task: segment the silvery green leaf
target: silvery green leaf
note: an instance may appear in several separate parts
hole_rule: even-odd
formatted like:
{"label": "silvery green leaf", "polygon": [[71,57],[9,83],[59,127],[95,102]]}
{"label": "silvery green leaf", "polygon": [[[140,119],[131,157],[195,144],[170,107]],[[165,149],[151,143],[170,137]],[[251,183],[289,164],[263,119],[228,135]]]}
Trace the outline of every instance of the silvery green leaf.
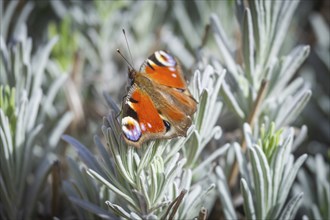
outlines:
{"label": "silvery green leaf", "polygon": [[28,117],[27,117],[25,122],[27,130],[31,130],[34,127],[37,116],[38,111],[40,106],[41,99],[43,95],[41,89],[37,89],[35,93],[31,95],[31,99],[28,104],[27,109],[27,113]]}
{"label": "silvery green leaf", "polygon": [[[166,152],[165,158],[164,161],[166,162],[172,158],[177,152],[185,146],[185,144],[189,139],[193,132],[192,132],[194,128],[191,129],[191,130],[189,128],[188,133],[187,138],[178,138],[180,139],[176,141],[172,144],[170,145],[172,146],[169,152]],[[194,127],[194,125],[191,126]],[[189,130],[191,131],[190,133]]]}
{"label": "silvery green leaf", "polygon": [[88,174],[94,178],[101,182],[105,185],[110,189],[119,195],[124,199],[131,205],[134,206],[136,204],[130,196],[125,194],[117,188],[112,184],[105,179],[100,175],[93,170],[92,169],[88,169]]}
{"label": "silvery green leaf", "polygon": [[221,91],[224,96],[225,103],[227,103],[229,108],[231,108],[238,116],[238,117],[242,119],[246,117],[245,113],[243,111],[237,101],[235,97],[231,91],[230,90],[229,85],[225,82],[224,81],[221,90]]}
{"label": "silvery green leaf", "polygon": [[312,91],[308,90],[302,92],[294,97],[289,97],[283,105],[281,109],[279,110],[278,115],[275,121],[276,125],[278,126],[282,126],[291,123],[300,113],[306,105],[309,100],[311,96],[311,92]]}
{"label": "silvery green leaf", "polygon": [[168,164],[167,165],[165,169],[165,174],[169,174],[175,167],[175,166],[177,163],[179,159],[180,155],[181,154],[177,153],[173,156],[172,156],[170,161],[166,163]]}
{"label": "silvery green leaf", "polygon": [[253,145],[254,143],[255,145],[255,140],[254,140],[251,128],[247,123],[244,123],[243,126],[244,136],[246,143],[246,144],[248,147],[252,147]]}
{"label": "silvery green leaf", "polygon": [[33,86],[31,92],[31,94],[35,94],[33,93],[36,92],[41,85],[44,71],[46,67],[47,62],[49,58],[50,53],[53,47],[58,40],[58,37],[55,37],[49,41],[43,48],[38,50],[36,56],[35,55],[32,59],[32,67],[34,67],[33,71],[35,71],[34,78]]}
{"label": "silvery green leaf", "polygon": [[278,197],[278,193],[280,189],[280,183],[284,166],[287,156],[288,153],[286,153],[291,151],[286,151],[285,146],[290,146],[292,142],[292,136],[291,136],[285,141],[284,145],[281,146],[277,148],[271,161],[271,164],[270,164],[272,172],[272,176],[273,180],[272,179],[273,185],[273,197],[272,195],[273,203],[272,201],[273,205],[276,201]]}
{"label": "silvery green leaf", "polygon": [[182,181],[180,185],[180,189],[178,190],[182,190],[181,191],[185,189],[188,190],[190,188],[192,180],[192,171],[189,169],[185,169],[183,173],[183,176]]}
{"label": "silvery green leaf", "polygon": [[241,183],[240,185],[242,194],[244,199],[244,204],[243,202],[245,214],[247,218],[248,219],[252,219],[252,220],[256,219],[256,215],[253,200],[252,195],[248,185],[244,178],[241,179]]}
{"label": "silvery green leaf", "polygon": [[192,212],[196,212],[196,210],[190,208],[194,207],[194,203],[198,201],[200,198],[201,193],[202,195],[202,189],[201,187],[197,185],[197,186],[192,188],[189,193],[189,194],[185,196],[184,201],[185,205],[183,209],[180,214],[181,216],[179,217],[184,219],[188,218],[184,216],[189,215],[190,215],[189,211]]}
{"label": "silvery green leaf", "polygon": [[191,93],[195,99],[196,98],[200,96],[198,95],[201,94],[201,75],[200,70],[197,69],[194,73],[193,78],[190,83],[190,87],[189,88],[191,92]]}
{"label": "silvery green leaf", "polygon": [[130,214],[120,206],[117,205],[110,202],[111,201],[106,201],[106,203],[109,207],[109,208],[113,210],[113,212],[120,216],[127,218],[125,219],[130,219]]}
{"label": "silvery green leaf", "polygon": [[256,152],[256,147],[253,147],[248,149],[249,155],[251,159],[252,171],[253,175],[254,183],[256,198],[256,217],[259,218],[264,218],[266,214],[266,210],[267,204],[265,203],[266,191],[268,190],[265,185],[265,180],[267,177],[263,175],[263,169],[265,169],[264,165],[261,162],[261,158],[259,158]]}
{"label": "silvery green leaf", "polygon": [[63,135],[62,138],[64,140],[68,143],[72,145],[77,151],[79,155],[82,159],[90,168],[95,170],[99,172],[101,170],[99,166],[99,165],[95,159],[94,155],[82,144],[78,141],[72,137],[68,135]]}
{"label": "silvery green leaf", "polygon": [[251,14],[250,10],[247,8],[244,13],[243,34],[244,34],[243,39],[243,46],[244,46],[243,50],[244,62],[245,64],[247,77],[249,81],[253,84],[256,82],[253,82],[254,77],[252,75],[254,71],[254,38],[252,21]]}
{"label": "silvery green leaf", "polygon": [[60,17],[63,18],[67,12],[67,8],[66,7],[62,1],[51,1],[50,3],[52,7],[53,8],[55,13]]}
{"label": "silvery green leaf", "polygon": [[306,84],[302,77],[298,77],[294,79],[293,79],[291,83],[284,88],[281,89],[280,95],[275,95],[275,100],[273,98],[270,100],[275,101],[277,98],[277,100],[281,102],[286,99],[285,98],[285,97],[289,97],[290,95],[294,94],[301,89],[307,86],[306,85]]}
{"label": "silvery green leaf", "polygon": [[186,166],[193,166],[196,161],[197,160],[199,155],[200,155],[201,147],[200,148],[201,143],[200,136],[197,131],[193,131],[193,132],[189,139],[187,144],[190,146],[189,150],[186,154],[187,162]]}
{"label": "silvery green leaf", "polygon": [[[277,74],[273,73],[275,75],[272,77],[279,77],[277,78],[276,79],[276,83],[274,86],[274,88],[270,88],[271,94],[270,92],[269,96],[275,96],[275,95],[280,93],[282,89],[286,86],[296,72],[297,70],[306,59],[310,52],[310,47],[308,46],[298,46],[292,50],[290,54],[289,54],[283,58],[282,57],[281,68]],[[275,79],[273,81],[275,84]]]}
{"label": "silvery green leaf", "polygon": [[200,96],[198,108],[198,114],[196,118],[197,118],[196,123],[196,127],[199,131],[201,129],[203,120],[203,116],[205,115],[206,109],[207,104],[209,95],[208,93],[209,93],[207,89],[204,89],[201,94]]}
{"label": "silvery green leaf", "polygon": [[20,12],[19,17],[18,17],[14,26],[16,28],[13,31],[13,36],[15,37],[20,28],[22,28],[22,24],[23,25],[25,24],[27,19],[29,15],[33,9],[34,7],[34,3],[30,2],[28,2],[28,3],[24,5],[23,10]]}
{"label": "silvery green leaf", "polygon": [[[142,218],[135,213],[133,212],[131,212],[130,215],[130,219],[137,220],[141,220],[144,218]],[[151,219],[153,218],[149,218],[147,219]]]}
{"label": "silvery green leaf", "polygon": [[15,142],[17,145],[18,146],[22,146],[22,144],[24,141],[25,137],[25,133],[24,131],[26,127],[25,121],[26,115],[26,110],[28,103],[26,92],[23,92],[21,100],[20,100],[18,116],[17,117],[17,124],[16,126],[17,128],[15,136]]}
{"label": "silvery green leaf", "polygon": [[213,161],[218,157],[224,154],[228,150],[231,145],[230,144],[226,144],[215,151],[207,158],[202,162],[195,168],[193,170],[193,174],[201,172],[201,170],[202,170]]}
{"label": "silvery green leaf", "polygon": [[215,169],[218,178],[217,181],[217,188],[220,194],[220,199],[224,210],[225,216],[228,219],[237,219],[236,213],[232,202],[229,189],[227,184],[227,180],[225,176],[221,167],[219,166],[218,165]]}
{"label": "silvery green leaf", "polygon": [[17,1],[11,1],[7,6],[5,11],[4,8],[4,2],[2,2],[0,3],[1,9],[0,7],[1,15],[1,21],[2,19],[1,26],[1,34],[6,40],[8,37],[8,31],[10,27],[10,22],[17,6],[19,2]]}
{"label": "silvery green leaf", "polygon": [[290,219],[294,218],[302,200],[303,195],[302,191],[300,194],[296,195],[296,196],[291,198],[288,202],[286,206],[282,212],[282,213],[279,217],[279,219]]}
{"label": "silvery green leaf", "polygon": [[260,164],[262,169],[262,174],[264,181],[265,186],[264,184],[265,193],[264,198],[261,202],[267,206],[265,207],[269,207],[271,205],[272,197],[272,186],[270,169],[267,159],[264,153],[260,147],[259,146],[255,146],[254,148],[260,160]]}
{"label": "silvery green leaf", "polygon": [[239,170],[241,174],[242,178],[244,178],[245,179],[247,184],[248,184],[249,188],[252,188],[251,183],[248,167],[247,161],[241,149],[241,146],[237,143],[235,142],[233,145],[235,152],[236,156],[236,160],[237,160],[239,166]]}
{"label": "silvery green leaf", "polygon": [[[11,136],[10,125],[8,117],[6,117],[6,116],[2,109],[0,109],[0,120],[1,124],[0,129],[0,136],[2,141],[3,147],[1,150],[2,154],[0,155],[4,156],[4,159],[9,160],[7,161],[11,160],[10,156],[13,152],[14,148],[13,143]],[[12,165],[13,161],[10,161],[9,164]],[[7,170],[6,168],[5,170]]]}
{"label": "silvery green leaf", "polygon": [[281,195],[278,197],[278,201],[284,203],[288,195],[298,171],[307,158],[307,155],[305,154],[301,156],[300,156],[294,164],[294,165],[288,174],[288,175],[283,177],[283,182],[281,182],[281,186],[280,187],[281,191]]}
{"label": "silvery green leaf", "polygon": [[278,53],[286,35],[287,30],[289,26],[291,18],[292,18],[294,12],[298,5],[299,1],[289,1],[287,6],[283,6],[281,12],[279,16],[279,21],[277,24],[276,28],[277,30],[275,35],[274,33],[274,37],[272,40],[272,47],[268,54],[268,57],[275,57]]}
{"label": "silvery green leaf", "polygon": [[220,30],[222,30],[218,17],[214,14],[212,14],[210,20],[211,26],[214,33],[214,36],[217,43],[217,45],[226,65],[226,67],[230,73],[234,75],[236,77],[238,77],[238,73],[236,68],[236,64],[231,54],[231,52],[228,45],[227,44],[226,38],[224,34],[225,33]]}
{"label": "silvery green leaf", "polygon": [[186,9],[183,4],[183,2],[178,2],[174,8],[174,12],[176,15],[176,16],[182,18],[177,20],[182,30],[184,30],[183,33],[183,34],[187,36],[185,38],[190,41],[190,45],[195,48],[198,46],[200,37],[198,35],[196,31],[196,26],[189,21],[189,17],[188,17]]}

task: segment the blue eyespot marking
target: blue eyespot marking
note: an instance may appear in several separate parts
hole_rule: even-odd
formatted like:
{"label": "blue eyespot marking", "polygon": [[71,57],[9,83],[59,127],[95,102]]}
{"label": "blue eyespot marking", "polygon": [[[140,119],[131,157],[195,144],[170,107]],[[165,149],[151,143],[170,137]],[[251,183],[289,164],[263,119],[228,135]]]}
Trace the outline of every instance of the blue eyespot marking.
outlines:
{"label": "blue eyespot marking", "polygon": [[176,65],[176,61],[175,61],[174,57],[164,51],[156,51],[155,54],[156,59],[162,64],[165,66],[172,67],[174,67]]}
{"label": "blue eyespot marking", "polygon": [[124,134],[127,139],[131,141],[136,142],[139,140],[142,134],[141,129],[137,121],[131,117],[127,116],[122,119],[122,129]]}

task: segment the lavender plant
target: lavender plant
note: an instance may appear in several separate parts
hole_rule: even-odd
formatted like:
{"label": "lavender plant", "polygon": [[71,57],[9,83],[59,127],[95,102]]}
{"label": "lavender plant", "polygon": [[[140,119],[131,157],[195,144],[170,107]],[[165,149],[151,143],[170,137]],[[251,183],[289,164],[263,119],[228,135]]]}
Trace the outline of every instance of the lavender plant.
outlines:
{"label": "lavender plant", "polygon": [[[180,219],[189,219],[196,216],[207,198],[206,194],[214,188],[201,173],[207,174],[210,170],[209,165],[216,158],[225,152],[229,145],[224,146],[216,151],[202,163],[200,159],[203,149],[213,136],[221,137],[221,130],[212,118],[220,116],[221,104],[217,99],[225,72],[215,71],[211,66],[207,66],[203,72],[196,70],[191,90],[194,95],[201,95],[196,97],[200,104],[195,118],[193,127],[190,129],[186,138],[163,141],[153,141],[138,150],[127,145],[121,138],[121,129],[116,117],[119,111],[118,107],[112,103],[114,111],[110,116],[105,119],[102,129],[110,152],[108,154],[100,140],[96,139],[97,148],[102,156],[97,160],[86,148],[67,135],[64,139],[73,145],[88,168],[87,172],[92,178],[99,180],[107,190],[112,192],[114,196],[106,202],[112,212],[125,218],[145,219],[166,218],[170,216]],[[91,210],[92,204],[75,197],[73,201],[82,206]],[[177,197],[182,199],[180,207],[174,208],[178,201]],[[214,113],[206,116],[206,110]],[[101,213],[96,207],[93,213]],[[103,211],[102,216],[107,212]]]}
{"label": "lavender plant", "polygon": [[[249,180],[253,179],[253,186],[249,186],[244,176],[250,175],[246,173],[242,175],[241,184],[241,189],[244,200],[244,209],[249,219],[263,219],[274,218],[289,219],[294,217],[298,209],[302,199],[303,193],[300,192],[286,203],[292,185],[298,171],[308,156],[305,154],[301,156],[295,161],[291,152],[293,143],[294,131],[292,128],[284,131],[282,136],[280,132],[273,133],[271,129],[268,134],[268,138],[263,140],[258,141],[260,145],[255,145],[255,141],[251,140],[252,133],[249,126],[245,124],[245,137],[248,144],[248,153],[250,158],[252,170]],[[265,147],[273,150],[265,151]],[[267,152],[273,152],[270,156]],[[254,192],[252,195],[252,188]]]}
{"label": "lavender plant", "polygon": [[285,38],[285,33],[289,27],[290,21],[297,6],[300,1],[291,1],[285,2],[277,1],[273,2],[269,1],[264,2],[248,1],[248,8],[241,1],[237,1],[237,10],[238,14],[244,14],[243,19],[240,23],[242,34],[242,52],[243,64],[237,64],[233,56],[234,51],[229,47],[230,43],[226,41],[227,38],[216,15],[212,15],[210,22],[219,51],[221,59],[221,64],[226,67],[230,75],[231,83],[225,82],[223,88],[224,99],[226,104],[238,117],[242,122],[246,121],[250,124],[258,126],[267,117],[269,121],[274,121],[278,128],[290,124],[299,114],[311,96],[311,92],[306,86],[301,78],[292,79],[294,74],[305,59],[309,53],[309,46],[298,46],[285,56],[279,53]]}
{"label": "lavender plant", "polygon": [[[306,158],[306,154],[299,158],[293,166],[292,148],[296,148],[306,134],[306,127],[302,127],[302,131],[293,144],[294,135],[292,130],[282,138],[282,130],[295,120],[304,107],[311,96],[311,92],[302,78],[291,79],[309,53],[309,46],[298,46],[287,55],[281,55],[280,50],[285,38],[284,34],[288,28],[289,22],[299,1],[283,2],[263,2],[253,1],[245,2],[237,1],[236,5],[242,38],[242,49],[238,48],[231,49],[231,44],[215,14],[210,21],[216,43],[219,48],[219,61],[213,61],[214,66],[224,66],[229,72],[227,80],[223,84],[222,90],[225,104],[236,114],[242,123],[247,122],[244,126],[244,140],[241,145],[234,143],[236,157],[230,157],[225,165],[216,167],[216,173],[218,177],[218,188],[225,217],[229,219],[239,218],[228,188],[236,184],[236,175],[235,171],[240,170],[241,176],[241,193],[243,200],[245,215],[248,219],[287,218],[293,218],[303,197],[301,192],[286,203],[289,192],[298,170]],[[245,151],[247,145],[249,160],[244,160],[245,156],[241,153],[240,148]],[[234,51],[238,57],[242,57],[242,63],[238,63],[234,58]],[[239,162],[239,169],[235,169],[234,158]],[[291,158],[287,161],[279,158]],[[229,174],[222,169],[230,170]]]}
{"label": "lavender plant", "polygon": [[[1,163],[0,170],[0,215],[1,219],[26,219],[33,218],[38,214],[44,216],[51,214],[51,203],[40,203],[40,201],[47,201],[42,195],[43,190],[48,189],[45,185],[57,158],[53,153],[61,136],[73,116],[68,113],[64,114],[57,112],[50,114],[52,110],[56,110],[54,103],[54,96],[59,90],[59,85],[66,79],[60,76],[54,77],[54,81],[47,90],[42,88],[49,54],[52,47],[56,42],[56,38],[39,48],[36,53],[32,53],[32,40],[27,37],[27,28],[24,22],[32,8],[32,3],[27,4],[18,18],[13,33],[9,35],[9,24],[12,19],[13,12],[17,6],[16,1],[8,3],[5,13],[2,0],[0,4],[1,18],[0,52],[1,50],[0,69],[0,159]],[[44,210],[40,212],[36,209],[38,205]],[[12,39],[10,44],[5,43],[8,39]]]}

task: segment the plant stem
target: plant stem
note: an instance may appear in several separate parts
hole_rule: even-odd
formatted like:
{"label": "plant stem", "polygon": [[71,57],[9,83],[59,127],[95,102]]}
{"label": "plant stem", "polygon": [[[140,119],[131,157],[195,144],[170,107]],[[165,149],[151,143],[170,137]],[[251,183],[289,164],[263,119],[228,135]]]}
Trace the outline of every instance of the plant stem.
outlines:
{"label": "plant stem", "polygon": [[267,90],[266,89],[268,85],[268,80],[264,79],[263,79],[261,83],[261,85],[258,92],[257,97],[253,106],[253,108],[250,115],[249,116],[247,122],[251,127],[252,129],[254,125],[254,121],[257,116],[258,115],[260,106]]}
{"label": "plant stem", "polygon": [[[174,216],[177,211],[178,208],[182,201],[182,200],[187,192],[187,190],[183,189],[180,194],[169,206],[163,218],[161,219],[165,220],[167,215],[168,215],[171,210],[172,210],[172,211],[168,219],[171,220],[173,220]],[[172,208],[173,206],[173,210]]]}
{"label": "plant stem", "polygon": [[[259,111],[260,106],[265,95],[267,90],[266,89],[268,85],[268,80],[264,79],[263,79],[260,86],[258,93],[251,112],[247,120],[247,122],[250,126],[252,130],[253,128],[255,119],[257,118]],[[234,187],[235,183],[237,182],[237,178],[239,170],[237,161],[235,159],[235,162],[233,166],[232,167],[231,174],[229,178],[229,184],[230,188]],[[246,150],[246,142],[244,136],[243,137],[241,147],[244,153]]]}

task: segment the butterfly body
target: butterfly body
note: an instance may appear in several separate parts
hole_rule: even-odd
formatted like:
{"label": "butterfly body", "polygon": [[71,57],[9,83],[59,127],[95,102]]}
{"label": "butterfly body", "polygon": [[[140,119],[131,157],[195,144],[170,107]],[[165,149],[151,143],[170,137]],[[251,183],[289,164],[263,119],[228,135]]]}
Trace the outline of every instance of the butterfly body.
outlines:
{"label": "butterfly body", "polygon": [[123,113],[121,122],[124,140],[130,145],[138,147],[147,140],[165,138],[171,138],[181,136],[186,136],[187,131],[192,122],[191,116],[197,110],[197,103],[190,93],[183,77],[181,69],[176,59],[171,55],[163,51],[155,51],[144,63],[139,71],[129,70],[129,76],[132,81],[128,94],[123,104]]}

